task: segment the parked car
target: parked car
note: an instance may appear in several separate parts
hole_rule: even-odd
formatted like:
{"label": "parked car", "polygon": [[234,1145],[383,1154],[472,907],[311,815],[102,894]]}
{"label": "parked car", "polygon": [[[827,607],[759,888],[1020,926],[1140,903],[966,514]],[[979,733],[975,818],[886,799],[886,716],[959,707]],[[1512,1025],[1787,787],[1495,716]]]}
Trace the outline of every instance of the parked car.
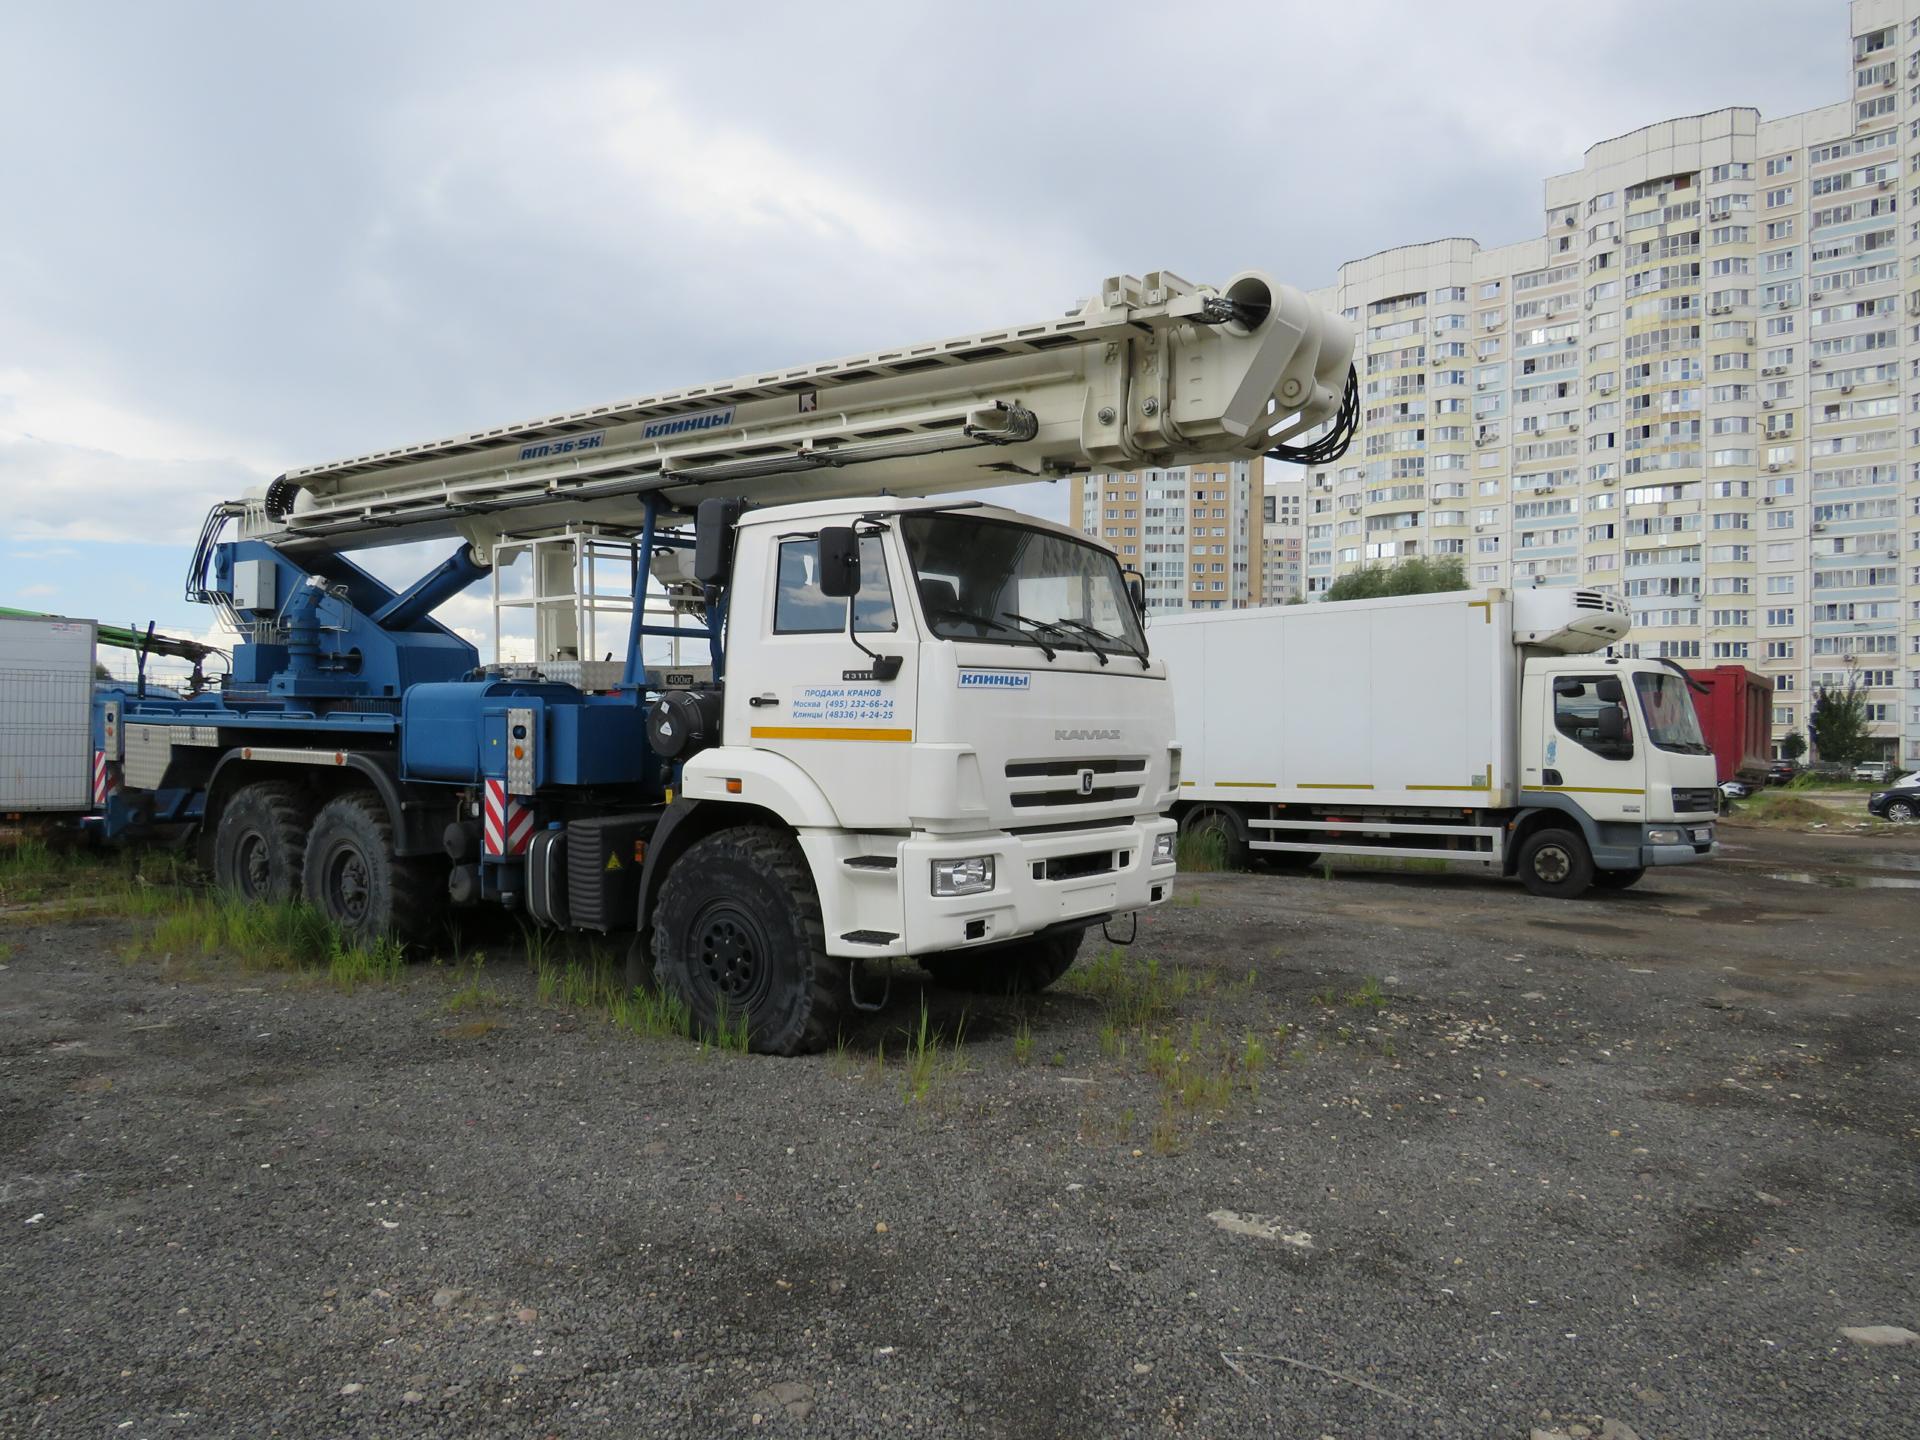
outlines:
{"label": "parked car", "polygon": [[1733,801],[1750,797],[1760,787],[1754,782],[1735,778],[1721,782],[1717,787],[1719,799],[1718,810],[1723,815],[1730,814]]}
{"label": "parked car", "polygon": [[1797,762],[1789,760],[1776,760],[1769,767],[1766,774],[1766,784],[1771,785],[1784,785],[1796,777],[1802,768]]}
{"label": "parked car", "polygon": [[1868,797],[1868,810],[1871,815],[1897,822],[1910,822],[1920,819],[1920,771],[1903,777],[1888,789],[1874,792]]}
{"label": "parked car", "polygon": [[1852,779],[1858,781],[1883,782],[1887,780],[1889,768],[1885,761],[1863,761],[1855,764],[1852,770]]}

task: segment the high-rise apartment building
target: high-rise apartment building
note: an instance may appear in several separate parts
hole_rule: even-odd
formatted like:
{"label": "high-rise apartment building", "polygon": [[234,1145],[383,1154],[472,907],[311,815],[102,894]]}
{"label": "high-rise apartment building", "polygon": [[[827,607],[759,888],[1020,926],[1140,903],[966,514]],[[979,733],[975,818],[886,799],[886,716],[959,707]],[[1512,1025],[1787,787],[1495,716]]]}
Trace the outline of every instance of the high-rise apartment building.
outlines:
{"label": "high-rise apartment building", "polygon": [[1068,523],[1113,546],[1124,565],[1144,574],[1149,612],[1241,608],[1260,603],[1263,514],[1261,503],[1263,460],[1212,461],[1136,472],[1095,472],[1070,478]]}
{"label": "high-rise apartment building", "polygon": [[1776,120],[1744,108],[1667,121],[1591,146],[1580,168],[1545,181],[1545,235],[1493,250],[1456,238],[1392,249],[1342,266],[1337,284],[1314,298],[1345,313],[1359,332],[1362,426],[1346,459],[1309,480],[1305,535],[1306,587],[1311,595],[1354,566],[1423,554],[1459,555],[1475,585],[1600,585],[1626,597],[1635,612],[1630,649],[1687,663],[1743,662],[1771,678],[1776,740],[1805,727],[1816,685],[1859,683],[1886,754],[1920,766],[1920,0],[1852,0],[1851,72],[1845,101]]}
{"label": "high-rise apartment building", "polygon": [[1304,597],[1304,566],[1303,527],[1305,476],[1268,479],[1264,486],[1262,510],[1262,554],[1260,603],[1267,605],[1285,604]]}

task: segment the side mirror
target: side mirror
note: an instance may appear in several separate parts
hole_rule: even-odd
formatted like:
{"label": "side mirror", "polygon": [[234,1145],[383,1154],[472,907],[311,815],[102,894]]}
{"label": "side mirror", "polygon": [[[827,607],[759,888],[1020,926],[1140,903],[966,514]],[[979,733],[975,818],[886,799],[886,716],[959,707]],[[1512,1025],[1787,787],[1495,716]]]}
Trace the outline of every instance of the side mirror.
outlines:
{"label": "side mirror", "polygon": [[1618,743],[1623,740],[1625,733],[1624,714],[1617,704],[1609,704],[1597,711],[1598,738],[1603,742]]}
{"label": "side mirror", "polygon": [[738,499],[711,497],[700,501],[696,511],[695,578],[705,586],[720,586],[727,581],[731,564],[736,525],[745,507]]}
{"label": "side mirror", "polygon": [[849,598],[859,593],[861,577],[860,550],[858,538],[853,528],[848,526],[829,526],[821,529],[818,536],[819,586],[822,594],[830,598]]}
{"label": "side mirror", "polygon": [[1137,617],[1144,621],[1146,616],[1147,606],[1144,584],[1144,577],[1137,571],[1127,570],[1123,572],[1127,594]]}
{"label": "side mirror", "polygon": [[1603,702],[1615,705],[1624,704],[1624,691],[1620,680],[1616,677],[1608,676],[1596,681],[1596,697]]}
{"label": "side mirror", "polygon": [[1583,682],[1577,679],[1565,677],[1554,680],[1553,690],[1556,696],[1567,698],[1577,698],[1584,694],[1585,686]]}

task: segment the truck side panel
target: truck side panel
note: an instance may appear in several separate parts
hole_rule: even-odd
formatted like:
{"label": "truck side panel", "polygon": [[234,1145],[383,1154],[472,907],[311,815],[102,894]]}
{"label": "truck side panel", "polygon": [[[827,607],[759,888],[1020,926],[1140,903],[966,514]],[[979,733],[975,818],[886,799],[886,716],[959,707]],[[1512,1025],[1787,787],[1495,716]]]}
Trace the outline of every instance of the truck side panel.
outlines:
{"label": "truck side panel", "polygon": [[1168,661],[1176,699],[1178,737],[1186,748],[1181,799],[1238,802],[1496,808],[1515,803],[1510,721],[1516,700],[1508,602],[1495,593],[1409,597],[1361,606],[1297,606],[1158,621],[1150,634],[1153,645]]}

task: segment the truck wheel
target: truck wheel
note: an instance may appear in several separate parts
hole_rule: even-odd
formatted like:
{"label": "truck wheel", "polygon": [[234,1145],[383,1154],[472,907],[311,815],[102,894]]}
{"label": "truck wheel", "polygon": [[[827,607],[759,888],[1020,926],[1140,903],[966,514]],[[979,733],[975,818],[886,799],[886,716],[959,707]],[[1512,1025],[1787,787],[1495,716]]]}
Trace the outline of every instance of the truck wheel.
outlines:
{"label": "truck wheel", "polygon": [[1594,876],[1593,883],[1599,888],[1613,890],[1624,890],[1636,884],[1644,877],[1645,867],[1614,870],[1597,870]]}
{"label": "truck wheel", "polygon": [[1077,927],[978,951],[949,951],[916,958],[941,987],[974,993],[1009,995],[1037,993],[1049,987],[1068,972],[1082,943],[1087,927]]}
{"label": "truck wheel", "polygon": [[354,792],[337,796],[322,807],[313,824],[306,847],[302,887],[305,898],[326,919],[357,942],[368,943],[388,935],[406,944],[422,943],[435,933],[446,897],[445,865],[428,860],[403,860],[395,856],[392,826],[383,802],[369,793]]}
{"label": "truck wheel", "polygon": [[805,858],[791,837],[771,828],[729,829],[697,841],[674,861],[663,884],[652,922],[656,981],[687,1004],[696,1032],[718,1033],[724,1008],[729,1026],[744,1018],[753,1051],[793,1056],[823,1049],[837,1032],[848,983],[844,961],[827,955],[820,904]]}
{"label": "truck wheel", "polygon": [[1245,869],[1248,852],[1241,830],[1232,816],[1217,810],[1200,810],[1191,813],[1181,826],[1182,848],[1189,850],[1189,859],[1195,851],[1202,855],[1212,852],[1220,869],[1235,871]]}
{"label": "truck wheel", "polygon": [[241,787],[231,796],[216,825],[212,858],[216,886],[250,902],[278,902],[298,896],[311,816],[306,796],[295,786],[277,782],[256,782]]}
{"label": "truck wheel", "polygon": [[1518,853],[1516,868],[1519,878],[1534,895],[1554,898],[1576,898],[1585,893],[1594,881],[1594,868],[1588,848],[1580,835],[1573,831],[1551,828],[1536,831],[1523,842]]}

